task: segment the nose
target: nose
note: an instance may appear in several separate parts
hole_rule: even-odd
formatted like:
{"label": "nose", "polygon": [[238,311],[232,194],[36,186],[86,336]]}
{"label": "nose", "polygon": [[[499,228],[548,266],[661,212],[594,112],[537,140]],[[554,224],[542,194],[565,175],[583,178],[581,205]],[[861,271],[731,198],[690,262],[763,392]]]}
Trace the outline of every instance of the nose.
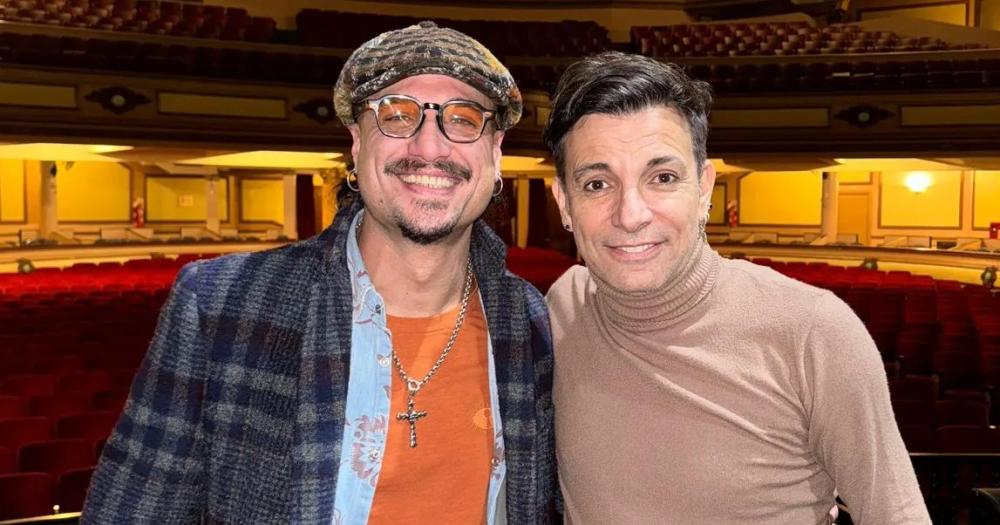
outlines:
{"label": "nose", "polygon": [[653,214],[639,188],[634,187],[626,188],[621,194],[612,221],[614,226],[631,233],[638,232],[651,222]]}
{"label": "nose", "polygon": [[411,138],[408,147],[408,152],[412,155],[430,161],[448,157],[452,149],[452,144],[444,135],[437,123],[437,115],[435,110],[426,109],[424,113],[424,121],[417,133]]}

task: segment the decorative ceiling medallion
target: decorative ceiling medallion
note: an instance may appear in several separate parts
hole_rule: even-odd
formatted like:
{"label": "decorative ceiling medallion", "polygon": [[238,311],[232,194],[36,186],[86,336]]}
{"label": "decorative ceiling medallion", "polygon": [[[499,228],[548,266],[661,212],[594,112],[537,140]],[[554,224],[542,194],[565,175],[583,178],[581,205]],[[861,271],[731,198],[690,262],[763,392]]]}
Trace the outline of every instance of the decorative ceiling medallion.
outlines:
{"label": "decorative ceiling medallion", "polygon": [[885,109],[866,104],[849,107],[835,114],[836,118],[846,121],[849,124],[863,129],[871,126],[894,115],[893,113]]}
{"label": "decorative ceiling medallion", "polygon": [[115,114],[120,115],[130,111],[140,105],[150,104],[151,99],[141,93],[136,92],[123,86],[109,86],[92,92],[85,96],[86,100],[100,104],[102,108]]}
{"label": "decorative ceiling medallion", "polygon": [[321,124],[326,124],[335,119],[336,116],[332,101],[327,99],[316,98],[302,102],[293,107],[294,111],[300,112],[304,114],[309,118]]}

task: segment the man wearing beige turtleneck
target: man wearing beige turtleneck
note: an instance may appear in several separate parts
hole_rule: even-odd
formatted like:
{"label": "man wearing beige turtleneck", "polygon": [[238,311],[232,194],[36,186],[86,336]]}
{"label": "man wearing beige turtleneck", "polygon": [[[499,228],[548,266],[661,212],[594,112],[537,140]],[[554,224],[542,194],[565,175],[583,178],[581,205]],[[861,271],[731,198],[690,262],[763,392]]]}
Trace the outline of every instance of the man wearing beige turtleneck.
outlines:
{"label": "man wearing beige turtleneck", "polygon": [[638,56],[610,52],[572,64],[559,82],[545,137],[555,156],[558,174],[553,190],[566,228],[572,232],[586,266],[573,267],[548,292],[556,359],[554,382],[557,456],[566,517],[570,524],[830,524],[837,493],[843,499],[855,523],[862,525],[929,524],[930,520],[891,410],[884,369],[872,340],[849,308],[832,294],[747,262],[723,259],[705,243],[704,232],[716,173],[705,155],[711,94],[706,84],[688,79],[679,68]]}

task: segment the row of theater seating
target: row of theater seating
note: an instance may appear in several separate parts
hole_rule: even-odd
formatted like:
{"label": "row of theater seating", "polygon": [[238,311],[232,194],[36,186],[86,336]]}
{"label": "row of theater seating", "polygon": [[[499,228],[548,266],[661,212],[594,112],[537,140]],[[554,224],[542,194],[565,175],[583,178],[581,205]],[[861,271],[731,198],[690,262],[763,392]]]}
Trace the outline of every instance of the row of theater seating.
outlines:
{"label": "row of theater seating", "polygon": [[0,474],[0,520],[12,520],[47,516],[53,514],[57,508],[59,512],[78,512],[82,509],[94,467],[68,470],[57,476],[42,472],[32,472],[8,474]]}
{"label": "row of theater seating", "polygon": [[[585,21],[536,22],[465,20],[435,18],[439,26],[452,28],[474,37],[499,56],[583,56],[608,49],[610,45],[607,29],[594,22]],[[296,16],[299,41],[305,45],[353,49],[377,34],[418,23],[424,18],[353,13],[314,9],[304,9]],[[337,27],[338,31],[331,31],[330,27]]]}
{"label": "row of theater seating", "polygon": [[274,19],[250,16],[247,10],[240,8],[165,1],[129,0],[0,0],[0,19],[12,22],[33,23],[78,28],[177,36],[255,42],[270,42],[275,34],[276,24]]}
{"label": "row of theater seating", "polygon": [[0,62],[97,70],[188,75],[211,78],[244,79],[290,83],[331,85],[336,79],[342,64],[342,59],[335,56],[304,53],[267,52],[180,44],[170,45],[121,39],[117,40],[100,38],[58,37],[37,34],[31,35],[9,32],[0,34]]}
{"label": "row of theater seating", "polygon": [[129,387],[147,347],[168,288],[182,264],[210,255],[188,255],[175,259],[142,259],[119,263],[79,263],[64,269],[48,268],[25,274],[0,274],[0,520],[48,515],[56,505],[60,512],[80,511],[99,454],[125,403]]}
{"label": "row of theater seating", "polygon": [[[27,273],[0,273],[0,305],[9,300],[14,300],[20,306],[31,306],[30,301],[66,301],[70,300],[97,303],[106,302],[109,306],[123,299],[122,292],[134,291],[145,292],[153,296],[163,296],[181,267],[190,262],[201,259],[215,257],[219,254],[184,254],[174,258],[134,259],[125,262],[77,263],[67,268],[51,267],[39,268]],[[139,294],[124,299],[143,299],[145,295]],[[20,303],[27,299],[29,304]]]}
{"label": "row of theater seating", "polygon": [[[169,44],[121,39],[65,37],[8,32],[0,34],[0,62],[130,72],[157,73],[225,79],[253,80],[316,85],[331,85],[336,79],[343,62],[342,57],[323,54],[275,52],[190,45],[186,43]],[[859,61],[855,62],[839,61],[808,63],[730,64],[693,64],[688,67],[692,76],[710,82],[719,93],[734,92],[946,89],[995,88],[1000,85],[1000,59],[959,60],[943,59],[881,62]],[[510,68],[522,89],[553,91],[563,65],[522,65],[515,62]]]}
{"label": "row of theater seating", "polygon": [[885,90],[995,88],[1000,86],[1000,59],[976,59],[972,60],[929,60],[874,62],[839,62],[744,64],[692,64],[686,68],[692,77],[709,82],[717,92],[801,91]]}
{"label": "row of theater seating", "polygon": [[[89,384],[92,390],[100,390],[91,394],[86,390],[65,390],[67,382],[61,379],[56,388],[47,389],[55,375],[15,376],[0,380],[0,409],[0,520],[30,517],[49,514],[56,505],[61,513],[81,510],[89,482],[104,444],[120,414],[127,396],[127,386],[134,375],[134,370],[123,370],[118,373],[117,385],[107,382]],[[100,372],[86,372],[66,375],[96,376]]]}
{"label": "row of theater seating", "polygon": [[646,27],[639,26],[631,28],[631,43],[634,50],[644,55],[668,58],[720,57],[782,55],[853,54],[922,51],[940,51],[985,48],[983,44],[950,44],[941,40],[928,37],[904,37],[889,31],[867,31],[856,25],[844,24],[817,27],[804,22],[774,22],[776,23],[685,25]]}
{"label": "row of theater seating", "polygon": [[[242,8],[163,1],[133,0],[0,0],[0,20],[122,32],[267,43],[295,43],[311,46],[352,49],[379,33],[418,23],[422,18],[304,9],[296,17],[298,28],[293,32],[278,32],[274,18],[253,17]],[[438,24],[457,29],[475,37],[500,56],[581,56],[610,48],[607,30],[594,22],[567,21],[559,22],[527,22],[437,19]]]}
{"label": "row of theater seating", "polygon": [[[0,276],[0,367],[21,376],[0,378],[0,391],[14,400],[0,401],[14,420],[32,421],[36,432],[43,427],[50,433],[11,445],[19,448],[35,443],[72,439],[58,429],[62,418],[80,416],[91,410],[110,414],[103,429],[87,436],[98,442],[97,435],[106,435],[124,400],[125,388],[142,356],[170,282],[181,265],[200,256],[186,256],[181,260],[163,259],[129,261],[124,264],[79,264],[69,268]],[[783,262],[757,258],[758,262],[801,280],[830,289],[846,300],[870,328],[890,327],[898,339],[907,330],[928,329],[926,339],[946,342],[952,326],[961,326],[958,352],[967,357],[992,355],[991,319],[1000,318],[998,299],[983,288],[899,272],[885,272],[833,266],[823,263]],[[985,451],[996,436],[984,423],[990,422],[991,393],[982,384],[970,387],[948,383],[949,371],[933,375],[895,378],[890,388],[904,434],[913,451]],[[508,267],[545,290],[574,261],[546,249],[510,249]],[[34,460],[15,457],[13,464],[18,471],[29,468],[49,471],[6,474],[6,478],[37,484],[47,506],[56,503],[73,509],[72,497],[60,496],[61,468],[32,466]],[[64,453],[74,458],[67,466],[76,466],[82,456],[79,445],[45,445],[52,451],[64,446],[78,451]],[[36,336],[48,327],[49,331],[43,340]],[[934,355],[944,353],[935,344]],[[16,435],[0,429],[0,435]]]}

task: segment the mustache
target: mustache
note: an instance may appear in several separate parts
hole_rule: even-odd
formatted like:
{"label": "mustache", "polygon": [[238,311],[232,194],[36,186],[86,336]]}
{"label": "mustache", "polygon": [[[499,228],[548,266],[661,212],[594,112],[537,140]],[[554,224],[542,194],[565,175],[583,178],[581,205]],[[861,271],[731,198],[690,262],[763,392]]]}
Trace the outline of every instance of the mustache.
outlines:
{"label": "mustache", "polygon": [[440,160],[432,162],[427,162],[419,159],[407,158],[390,162],[385,165],[384,170],[384,174],[395,176],[407,172],[418,171],[431,167],[437,170],[462,179],[468,181],[471,177],[471,170],[453,161],[447,160]]}

